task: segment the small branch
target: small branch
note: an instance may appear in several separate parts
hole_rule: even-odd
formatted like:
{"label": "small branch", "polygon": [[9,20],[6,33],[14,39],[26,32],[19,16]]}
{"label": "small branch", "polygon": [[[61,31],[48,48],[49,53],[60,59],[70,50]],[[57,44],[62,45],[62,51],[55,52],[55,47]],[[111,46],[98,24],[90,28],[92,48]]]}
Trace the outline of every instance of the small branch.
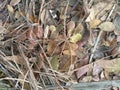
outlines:
{"label": "small branch", "polygon": [[[90,63],[94,60],[92,60],[95,52],[98,44],[100,40],[101,36],[103,32],[103,31],[102,29],[99,33],[98,38],[97,36],[97,40],[94,46],[93,51],[93,52],[90,57],[89,63]],[[116,5],[114,4],[106,20],[107,22],[110,18],[110,17],[112,14],[114,10]]]}

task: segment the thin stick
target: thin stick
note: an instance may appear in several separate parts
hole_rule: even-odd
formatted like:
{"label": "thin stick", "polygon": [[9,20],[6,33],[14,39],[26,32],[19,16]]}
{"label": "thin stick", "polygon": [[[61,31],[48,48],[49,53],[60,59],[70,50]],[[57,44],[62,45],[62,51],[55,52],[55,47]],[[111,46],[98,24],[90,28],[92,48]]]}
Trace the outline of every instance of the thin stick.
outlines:
{"label": "thin stick", "polygon": [[[101,36],[103,32],[103,31],[102,29],[99,33],[98,38],[97,36],[97,40],[94,46],[93,51],[93,52],[90,57],[89,63],[90,63],[94,60],[92,60],[95,52],[98,44],[100,40]],[[106,20],[107,21],[108,21],[114,10],[116,6],[115,4],[114,4]]]}

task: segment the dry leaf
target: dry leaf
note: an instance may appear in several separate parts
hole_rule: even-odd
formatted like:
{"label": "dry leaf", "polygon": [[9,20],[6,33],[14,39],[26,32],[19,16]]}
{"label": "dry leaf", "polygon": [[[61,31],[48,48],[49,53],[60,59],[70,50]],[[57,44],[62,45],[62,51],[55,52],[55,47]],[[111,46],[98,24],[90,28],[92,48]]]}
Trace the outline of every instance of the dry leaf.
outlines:
{"label": "dry leaf", "polygon": [[64,59],[63,57],[62,60],[60,61],[62,61],[59,67],[60,69],[60,71],[66,71],[66,73],[69,69],[69,72],[68,72],[69,74],[70,76],[72,71],[70,71],[71,68],[73,71],[74,65],[75,60],[76,60],[74,56],[70,57],[72,56],[68,56],[64,55]]}
{"label": "dry leaf", "polygon": [[92,20],[89,22],[90,28],[95,28],[102,22],[98,19],[93,19],[95,20]]}
{"label": "dry leaf", "polygon": [[52,32],[56,31],[56,27],[54,25],[50,25],[49,28],[50,31]]}
{"label": "dry leaf", "polygon": [[42,38],[43,36],[43,31],[42,26],[39,25],[39,26],[34,27],[33,31],[34,35],[38,38]]}
{"label": "dry leaf", "polygon": [[8,33],[8,30],[2,26],[2,21],[0,19],[0,39],[1,41],[4,37],[2,36],[7,33]]}
{"label": "dry leaf", "polygon": [[52,69],[57,71],[59,66],[59,56],[58,55],[54,55],[50,61],[50,62]]}
{"label": "dry leaf", "polygon": [[66,55],[76,56],[76,52],[73,50],[65,50],[64,49],[63,54]]}
{"label": "dry leaf", "polygon": [[50,40],[47,47],[47,51],[48,55],[56,54],[60,53],[60,49],[59,46],[57,46],[56,42],[51,40],[51,42]]}
{"label": "dry leaf", "polygon": [[74,21],[70,21],[67,25],[68,36],[69,35],[70,37],[72,33],[74,28],[75,28],[75,22]]}
{"label": "dry leaf", "polygon": [[95,19],[95,13],[94,9],[90,9],[89,13],[90,11],[90,13],[86,20],[84,21],[89,22],[90,22],[90,21]]}
{"label": "dry leaf", "polygon": [[113,22],[115,26],[116,30],[115,28],[114,32],[116,35],[120,35],[120,15],[118,14],[117,13]]}
{"label": "dry leaf", "polygon": [[74,31],[74,35],[75,34],[82,32],[84,28],[82,24],[80,22],[75,29]]}
{"label": "dry leaf", "polygon": [[18,19],[19,19],[20,15],[20,14],[17,10],[15,13],[15,18]]}
{"label": "dry leaf", "polygon": [[[104,69],[106,72],[110,73],[110,72],[117,72],[120,71],[120,58],[117,58],[112,60],[98,60],[94,62],[94,64],[92,63],[92,64],[88,64],[88,65],[86,65],[77,70],[76,75],[77,75],[77,78],[80,78],[83,75],[88,72],[88,71],[93,69],[93,65],[95,65],[98,66]],[[95,68],[94,69],[95,69]]]}
{"label": "dry leaf", "polygon": [[105,31],[110,32],[114,30],[115,30],[115,25],[111,22],[104,22],[102,23],[98,26],[101,30]]}
{"label": "dry leaf", "polygon": [[5,59],[11,61],[12,61],[18,64],[22,64],[20,65],[24,64],[23,59],[22,57],[17,55],[12,55],[14,56],[6,56]]}
{"label": "dry leaf", "polygon": [[79,41],[80,39],[81,41],[82,35],[80,34],[76,34],[70,37],[70,42],[75,43]]}
{"label": "dry leaf", "polygon": [[70,50],[68,49],[74,50],[78,49],[78,44],[74,43],[64,43],[62,46],[63,49],[64,47],[64,50]]}
{"label": "dry leaf", "polygon": [[18,4],[21,0],[11,0],[10,5],[14,6]]}
{"label": "dry leaf", "polygon": [[11,5],[7,5],[7,8],[10,13],[14,13],[14,10],[12,6]]}

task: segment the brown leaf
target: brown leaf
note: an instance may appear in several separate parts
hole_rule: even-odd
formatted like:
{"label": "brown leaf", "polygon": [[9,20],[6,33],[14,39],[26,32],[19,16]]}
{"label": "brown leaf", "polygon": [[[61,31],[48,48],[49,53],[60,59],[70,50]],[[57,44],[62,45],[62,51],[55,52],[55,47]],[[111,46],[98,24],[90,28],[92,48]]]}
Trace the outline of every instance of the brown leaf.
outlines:
{"label": "brown leaf", "polygon": [[33,31],[34,35],[38,38],[42,38],[43,36],[43,30],[41,26],[37,26],[35,27],[34,27]]}
{"label": "brown leaf", "polygon": [[[109,73],[112,72],[120,71],[120,58],[115,58],[117,59],[109,60],[98,60],[94,62],[94,64],[93,63],[91,64],[86,65],[82,67],[77,70],[76,69],[76,74],[77,78],[79,78],[90,70],[93,69],[93,65],[99,66],[100,67],[104,69],[105,71]],[[94,69],[95,69],[95,68],[94,67]]]}
{"label": "brown leaf", "polygon": [[89,22],[90,28],[95,28],[99,25],[101,21],[99,19],[96,19],[92,20]]}
{"label": "brown leaf", "polygon": [[33,30],[32,31],[29,27],[26,34],[26,35],[29,40],[32,41],[36,40],[36,36],[34,35]]}
{"label": "brown leaf", "polygon": [[70,21],[67,25],[68,36],[69,35],[70,37],[72,33],[74,28],[75,28],[75,22],[74,21]]}
{"label": "brown leaf", "polygon": [[66,55],[76,56],[76,52],[73,50],[65,50],[64,49],[63,54]]}
{"label": "brown leaf", "polygon": [[63,43],[63,45],[61,47],[65,50],[70,50],[68,49],[74,50],[78,49],[78,44],[76,43]]}
{"label": "brown leaf", "polygon": [[48,55],[56,54],[60,53],[60,49],[59,46],[57,46],[56,42],[51,40],[51,42],[50,40],[47,47],[47,51]]}
{"label": "brown leaf", "polygon": [[92,64],[87,64],[89,65],[86,65],[80,68],[76,71],[76,75],[78,79],[80,78],[90,70],[92,69]]}
{"label": "brown leaf", "polygon": [[12,55],[14,56],[6,56],[5,59],[10,61],[14,61],[12,62],[23,65],[24,64],[23,59],[22,57],[17,55]]}
{"label": "brown leaf", "polygon": [[[63,72],[66,71],[67,72],[69,69],[71,69],[71,66],[74,66],[74,63],[76,59],[75,58],[74,56],[70,57],[70,56],[65,56],[65,58],[63,58],[63,60],[61,60],[62,61],[59,67],[61,72],[62,71]],[[72,73],[70,71],[68,73],[70,73],[69,75]],[[66,59],[64,60],[64,59]]]}

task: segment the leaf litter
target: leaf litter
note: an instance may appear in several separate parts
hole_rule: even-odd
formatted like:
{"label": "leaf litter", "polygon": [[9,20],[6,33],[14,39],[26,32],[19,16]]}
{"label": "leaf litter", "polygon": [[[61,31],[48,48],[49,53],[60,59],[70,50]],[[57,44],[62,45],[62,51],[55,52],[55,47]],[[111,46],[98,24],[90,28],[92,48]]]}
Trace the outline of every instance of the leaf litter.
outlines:
{"label": "leaf litter", "polygon": [[[20,90],[24,89],[29,90],[35,90],[54,89],[58,90],[67,89],[72,90],[67,86],[71,83],[75,84],[79,84],[81,82],[97,82],[109,80],[116,80],[114,79],[120,80],[120,28],[120,24],[119,26],[120,21],[119,0],[80,0],[82,1],[74,0],[50,0],[52,1],[46,0],[5,0],[0,0],[0,60],[0,68],[1,66],[0,73],[1,83],[6,84],[11,88]],[[60,89],[55,89],[58,87]]]}

